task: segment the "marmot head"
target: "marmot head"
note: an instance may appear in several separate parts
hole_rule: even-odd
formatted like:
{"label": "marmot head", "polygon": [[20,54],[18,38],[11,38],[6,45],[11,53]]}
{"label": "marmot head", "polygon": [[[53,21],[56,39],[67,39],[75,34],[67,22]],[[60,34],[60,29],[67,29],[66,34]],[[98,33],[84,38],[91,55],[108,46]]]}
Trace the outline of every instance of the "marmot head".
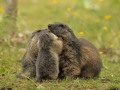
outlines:
{"label": "marmot head", "polygon": [[48,49],[52,46],[53,46],[54,42],[56,42],[58,39],[58,37],[49,30],[44,31],[46,32],[41,33],[40,37],[38,38],[40,39],[39,43],[41,48]]}
{"label": "marmot head", "polygon": [[40,49],[39,44],[39,38],[42,33],[46,31],[46,29],[39,29],[41,30],[37,30],[32,33],[30,41],[28,45],[28,48],[27,49],[29,53],[32,57],[37,57],[38,50]]}
{"label": "marmot head", "polygon": [[73,32],[67,25],[60,22],[53,22],[55,23],[48,24],[48,29],[50,29],[50,31],[59,37],[60,37],[64,40],[69,40],[74,38],[75,36]]}

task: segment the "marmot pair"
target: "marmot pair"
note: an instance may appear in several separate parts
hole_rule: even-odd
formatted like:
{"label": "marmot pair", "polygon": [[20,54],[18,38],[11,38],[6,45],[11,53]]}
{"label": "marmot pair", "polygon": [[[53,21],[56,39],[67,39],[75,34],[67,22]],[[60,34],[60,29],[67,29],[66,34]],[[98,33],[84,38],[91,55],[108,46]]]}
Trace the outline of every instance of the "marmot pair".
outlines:
{"label": "marmot pair", "polygon": [[[63,46],[61,54],[59,56],[59,74],[59,78],[66,78],[64,77],[74,78],[78,77],[83,78],[91,78],[99,76],[102,66],[102,61],[98,52],[95,46],[90,42],[86,40],[81,38],[77,38],[74,34],[72,30],[65,24],[58,22],[50,24],[49,23],[48,28],[49,30],[58,37],[62,38]],[[30,76],[35,77],[36,75],[36,70],[35,65],[36,59],[38,60],[37,56],[37,52],[39,54],[38,50],[40,47],[38,45],[39,39],[41,40],[40,38],[36,38],[35,41],[36,46],[32,48],[36,50],[36,55],[33,54],[34,57],[35,55],[35,59],[32,57],[32,59],[30,58],[28,58],[32,50],[31,51],[27,49],[27,52],[25,53],[29,53],[29,54],[25,54],[25,55],[22,61],[23,61],[22,66],[23,64],[23,72],[26,71],[28,72]],[[41,35],[41,29],[39,34],[39,30],[35,32],[33,33],[37,33],[35,35],[33,34],[34,37],[39,35],[40,37]],[[54,50],[56,50],[57,49],[55,45]],[[34,69],[29,69],[28,68],[29,66],[31,66],[29,67]],[[31,41],[29,42],[32,43],[33,42],[31,38]],[[25,68],[25,62],[27,67]],[[28,48],[30,47],[30,43],[29,45]],[[26,55],[26,59],[25,57]],[[44,39],[43,40],[44,42]],[[47,54],[46,55],[47,57]],[[32,55],[30,56],[31,57]],[[42,58],[42,55],[41,56]],[[34,68],[33,67],[34,65]],[[31,70],[33,71],[30,71]]]}

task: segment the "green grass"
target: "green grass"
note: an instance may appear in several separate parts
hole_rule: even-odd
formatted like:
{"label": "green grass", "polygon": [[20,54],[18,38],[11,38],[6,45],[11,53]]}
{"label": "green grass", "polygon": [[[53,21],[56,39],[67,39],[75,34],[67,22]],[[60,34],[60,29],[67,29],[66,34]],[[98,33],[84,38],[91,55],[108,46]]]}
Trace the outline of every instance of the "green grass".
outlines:
{"label": "green grass", "polygon": [[[56,4],[53,4],[53,0],[18,0],[18,11],[17,24],[17,28],[14,35],[10,36],[10,34],[8,33],[5,21],[4,14],[4,10],[0,10],[0,89],[4,87],[8,88],[12,88],[14,90],[38,90],[36,86],[37,84],[31,79],[29,80],[16,78],[14,75],[16,73],[21,73],[21,60],[23,55],[24,55],[26,48],[30,35],[30,33],[38,29],[43,28],[47,28],[47,24],[58,21],[63,22],[69,25],[72,29],[77,37],[81,37],[87,39],[93,43],[98,49],[102,53],[101,56],[104,67],[101,72],[100,77],[97,79],[91,79],[87,80],[78,78],[74,80],[66,79],[62,80],[50,81],[43,81],[42,86],[47,90],[116,90],[120,89],[120,5],[120,0],[105,0],[102,2],[97,1],[98,5],[101,7],[100,10],[96,10],[86,9],[83,5],[83,1],[79,0],[58,0]],[[0,8],[4,8],[5,6],[5,2],[4,0],[0,0]],[[24,35],[21,38],[20,34]],[[80,34],[81,31],[84,34]],[[105,19],[105,17],[107,18],[109,19]],[[33,2],[36,1],[38,2]]]}

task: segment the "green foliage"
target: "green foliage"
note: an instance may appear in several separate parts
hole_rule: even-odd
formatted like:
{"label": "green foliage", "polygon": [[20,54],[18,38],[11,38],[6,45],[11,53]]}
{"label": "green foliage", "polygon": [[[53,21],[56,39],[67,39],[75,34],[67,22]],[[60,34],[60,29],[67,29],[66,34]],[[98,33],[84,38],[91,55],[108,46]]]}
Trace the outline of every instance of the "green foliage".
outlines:
{"label": "green foliage", "polygon": [[5,17],[4,10],[5,4],[4,0],[0,0],[0,89],[3,88],[11,88],[14,90],[40,90],[35,86],[38,86],[34,81],[33,79],[28,80],[26,79],[22,79],[16,78],[14,74],[17,73],[22,73],[21,70],[21,61],[22,57],[25,52],[26,48],[30,35],[30,33],[38,29],[43,28],[47,28],[47,24],[53,22],[63,22],[69,25],[72,29],[77,37],[81,37],[87,39],[93,43],[98,49],[101,55],[104,67],[103,68],[99,78],[86,80],[87,79],[79,79],[79,78],[72,80],[68,79],[51,81],[43,81],[42,86],[47,90],[119,90],[120,88],[120,17],[120,5],[120,1],[118,0],[97,0],[97,5],[101,8],[97,10],[96,10],[89,7],[84,7],[83,2],[84,1],[78,0],[19,0],[18,5],[17,27],[13,35],[12,35],[8,33],[13,31],[7,31],[6,20],[8,20],[9,19]]}

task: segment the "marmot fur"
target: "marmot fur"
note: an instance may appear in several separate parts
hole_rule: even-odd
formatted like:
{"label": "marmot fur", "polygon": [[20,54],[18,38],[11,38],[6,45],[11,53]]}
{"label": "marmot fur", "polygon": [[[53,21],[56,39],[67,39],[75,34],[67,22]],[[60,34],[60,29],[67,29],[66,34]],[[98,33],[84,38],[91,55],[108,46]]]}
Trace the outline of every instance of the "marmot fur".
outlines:
{"label": "marmot fur", "polygon": [[60,56],[59,64],[60,72],[59,77],[62,78],[66,77],[73,78],[79,77],[84,78],[82,77],[87,78],[91,78],[99,76],[100,70],[101,72],[102,65],[102,61],[98,52],[95,46],[90,42],[86,40],[81,38],[79,39],[75,36],[72,30],[65,24],[58,22],[54,22],[56,23],[52,23],[48,25],[48,29],[50,29],[50,31],[59,37],[61,37],[63,40],[63,50]]}
{"label": "marmot fur", "polygon": [[36,76],[36,68],[35,64],[37,57],[39,48],[40,48],[38,45],[39,41],[39,37],[42,31],[43,32],[47,29],[40,29],[42,30],[37,30],[34,32],[32,34],[31,38],[27,47],[27,49],[22,59],[22,69],[23,73],[27,76],[34,77]]}
{"label": "marmot fur", "polygon": [[39,46],[41,47],[38,53],[38,55],[36,63],[36,77],[35,81],[37,82],[41,82],[43,78],[44,79],[48,79],[53,80],[58,78],[59,68],[59,54],[61,53],[63,45],[62,40],[55,35],[49,30],[46,30],[46,33],[44,33],[41,35],[40,36],[40,41]]}

